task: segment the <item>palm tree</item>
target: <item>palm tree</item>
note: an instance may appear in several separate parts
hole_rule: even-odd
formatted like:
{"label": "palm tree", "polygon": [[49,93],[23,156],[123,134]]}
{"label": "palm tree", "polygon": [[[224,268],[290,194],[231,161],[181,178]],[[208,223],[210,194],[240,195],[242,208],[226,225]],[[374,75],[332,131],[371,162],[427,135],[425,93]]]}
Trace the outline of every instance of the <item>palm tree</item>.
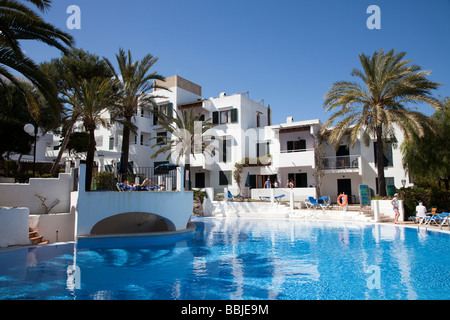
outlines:
{"label": "palm tree", "polygon": [[429,119],[424,115],[407,106],[408,103],[425,103],[435,108],[441,108],[440,102],[431,96],[431,91],[438,88],[441,84],[427,79],[431,72],[422,70],[418,65],[410,64],[413,60],[404,60],[405,52],[396,53],[394,49],[386,53],[381,49],[370,56],[361,53],[359,57],[363,70],[355,69],[350,74],[359,78],[363,82],[339,81],[334,83],[325,97],[324,107],[327,112],[335,111],[326,123],[326,127],[330,127],[333,123],[338,122],[331,131],[329,137],[329,141],[335,144],[337,148],[344,135],[348,134],[350,146],[353,146],[362,131],[366,145],[371,135],[375,137],[377,142],[377,165],[379,189],[380,196],[386,196],[383,153],[385,142],[393,138],[393,124],[399,125],[406,139],[410,138],[413,132],[423,137],[424,127],[429,123]]}
{"label": "palm tree", "polygon": [[[26,97],[30,106],[34,108],[34,113],[38,112],[37,104],[29,93],[20,84],[16,77],[8,70],[11,69],[21,74],[30,81],[40,90],[51,105],[57,106],[56,93],[54,85],[50,82],[31,59],[25,55],[21,49],[19,40],[37,40],[59,49],[65,52],[68,46],[72,46],[74,42],[72,36],[47,23],[37,14],[27,6],[20,1],[14,0],[0,1],[0,74],[4,79],[0,79],[0,85],[6,85],[6,79],[22,90]],[[50,8],[51,0],[25,0],[36,6],[42,12]]]}
{"label": "palm tree", "polygon": [[189,171],[190,165],[190,155],[192,154],[194,158],[197,153],[204,152],[212,153],[214,150],[213,146],[206,141],[211,141],[205,135],[206,131],[216,126],[211,122],[211,118],[201,121],[202,114],[195,115],[192,108],[189,113],[185,109],[180,113],[174,110],[176,117],[155,111],[152,112],[158,116],[158,124],[167,132],[171,135],[151,137],[151,140],[157,140],[156,144],[152,145],[152,148],[159,147],[150,158],[155,159],[159,154],[167,154],[166,161],[172,157],[176,157],[175,163],[185,165]]}
{"label": "palm tree", "polygon": [[85,128],[89,133],[89,141],[86,159],[86,182],[85,187],[86,191],[89,191],[91,187],[93,163],[96,143],[95,140],[95,130],[98,125],[107,126],[108,122],[106,118],[102,117],[106,110],[114,103],[116,96],[113,89],[117,84],[115,80],[96,77],[89,80],[83,79],[78,81],[77,85],[74,85],[74,94],[68,98],[65,102],[70,103],[77,111],[80,115],[80,120],[82,121]]}
{"label": "palm tree", "polygon": [[[122,48],[116,56],[119,69],[120,77],[116,72],[113,66],[109,60],[105,58],[105,60],[114,74],[116,79],[120,79],[120,83],[119,87],[120,91],[119,98],[111,112],[111,120],[123,124],[122,153],[123,157],[121,161],[127,166],[129,157],[130,131],[136,131],[136,127],[132,122],[132,118],[136,115],[138,106],[145,107],[149,107],[154,105],[153,99],[157,96],[150,96],[149,92],[155,88],[153,81],[158,80],[164,81],[166,79],[156,71],[149,71],[159,59],[150,54],[146,55],[142,60],[133,61],[130,50],[127,54]],[[122,178],[126,180],[126,172]]]}
{"label": "palm tree", "polygon": [[[78,82],[85,78],[88,81],[94,77],[98,77],[104,79],[110,79],[113,75],[105,61],[96,55],[88,52],[82,49],[74,48],[69,52],[59,58],[53,59],[49,62],[42,63],[39,68],[50,78],[52,82],[56,84],[59,95],[67,100],[74,95],[74,86],[78,86]],[[64,137],[56,159],[51,169],[51,173],[55,173],[58,169],[62,156],[65,150],[74,126],[80,115],[78,109],[64,106],[61,113],[61,123],[63,130]]]}

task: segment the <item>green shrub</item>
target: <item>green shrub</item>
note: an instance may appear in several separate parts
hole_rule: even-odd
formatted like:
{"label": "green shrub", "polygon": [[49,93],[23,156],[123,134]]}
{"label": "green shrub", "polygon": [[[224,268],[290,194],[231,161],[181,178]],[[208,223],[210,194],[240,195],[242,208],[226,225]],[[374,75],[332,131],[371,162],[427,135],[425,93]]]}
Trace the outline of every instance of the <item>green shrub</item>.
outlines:
{"label": "green shrub", "polygon": [[110,190],[108,191],[116,190],[116,186],[117,180],[113,172],[103,171],[104,172],[99,172],[95,174],[94,179],[96,190]]}
{"label": "green shrub", "polygon": [[404,199],[404,204],[406,216],[415,215],[415,209],[418,204],[419,200],[423,201],[424,206],[428,209],[426,210],[430,212],[432,207],[437,207],[438,212],[450,212],[450,191],[446,191],[441,189],[435,189],[413,188],[403,188],[398,191],[402,199]]}

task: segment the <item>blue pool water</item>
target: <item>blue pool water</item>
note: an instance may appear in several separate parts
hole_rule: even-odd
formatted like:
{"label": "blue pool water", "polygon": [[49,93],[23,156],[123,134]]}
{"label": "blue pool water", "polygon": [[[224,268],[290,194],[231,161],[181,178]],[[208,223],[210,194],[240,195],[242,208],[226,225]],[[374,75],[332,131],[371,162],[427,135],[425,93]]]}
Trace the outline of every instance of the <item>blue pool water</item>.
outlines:
{"label": "blue pool water", "polygon": [[0,253],[0,299],[234,299],[450,299],[450,234],[397,226],[354,223],[293,220],[235,219],[195,218],[197,228],[194,236],[187,239],[123,241],[119,239],[87,240],[79,242],[13,250]]}

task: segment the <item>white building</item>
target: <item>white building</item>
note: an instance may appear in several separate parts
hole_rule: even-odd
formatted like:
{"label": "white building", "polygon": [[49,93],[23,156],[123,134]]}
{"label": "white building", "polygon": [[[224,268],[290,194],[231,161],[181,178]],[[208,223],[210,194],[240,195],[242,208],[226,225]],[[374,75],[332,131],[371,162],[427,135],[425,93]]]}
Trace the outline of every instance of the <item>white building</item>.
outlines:
{"label": "white building", "polygon": [[[296,200],[302,200],[309,196],[317,196],[315,176],[318,153],[314,151],[316,138],[323,125],[319,120],[294,121],[290,116],[284,124],[271,125],[271,109],[248,98],[248,93],[232,94],[220,93],[219,97],[202,98],[202,87],[176,75],[166,79],[163,85],[170,90],[157,89],[153,94],[161,112],[170,113],[183,110],[193,110],[196,115],[203,114],[205,119],[211,118],[217,126],[207,132],[205,136],[212,136],[216,149],[212,157],[207,154],[197,154],[189,159],[190,167],[187,176],[192,188],[214,187],[217,192],[222,192],[226,186],[234,194],[240,192],[247,195],[249,190],[244,185],[249,174],[252,189],[263,188],[267,178],[278,181],[280,186],[284,188],[288,179],[292,179],[295,185]],[[329,196],[336,202],[337,195],[343,192],[350,196],[349,201],[359,203],[359,184],[367,185],[377,193],[377,174],[374,140],[367,147],[361,140],[348,150],[345,138],[336,152],[334,145],[324,145],[323,153],[324,176],[320,194]],[[136,134],[131,133],[129,158],[130,166],[136,169],[146,167],[155,167],[161,164],[175,161],[175,157],[168,161],[165,155],[159,155],[155,160],[150,157],[157,149],[151,147],[155,142],[152,137],[169,135],[157,123],[157,118],[145,107],[139,109],[134,119],[137,130]],[[96,130],[97,150],[95,160],[100,170],[113,170],[120,160],[122,137],[122,126],[116,123],[108,129],[102,127]],[[402,158],[399,148],[393,149],[390,145],[386,153],[387,166],[385,170],[386,185],[394,185],[398,189],[409,179],[402,166]],[[243,169],[239,187],[233,178],[233,171],[237,162],[241,162],[248,157],[251,164]],[[54,159],[58,150],[54,150],[59,141],[59,136],[52,144],[48,144],[47,157]],[[397,145],[401,145],[403,137],[398,129]],[[256,163],[256,157],[265,163]],[[110,117],[106,111],[105,117]]]}

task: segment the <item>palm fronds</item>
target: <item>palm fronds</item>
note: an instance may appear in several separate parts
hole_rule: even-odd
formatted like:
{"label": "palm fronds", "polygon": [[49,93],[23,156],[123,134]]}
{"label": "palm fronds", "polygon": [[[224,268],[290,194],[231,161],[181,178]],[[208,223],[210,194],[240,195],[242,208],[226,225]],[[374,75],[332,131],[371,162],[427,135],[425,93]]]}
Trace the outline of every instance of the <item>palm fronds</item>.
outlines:
{"label": "palm fronds", "polygon": [[[402,131],[406,139],[410,138],[413,133],[423,137],[425,127],[430,123],[426,116],[408,106],[410,105],[423,102],[436,109],[442,108],[440,101],[431,96],[432,91],[438,88],[442,84],[428,80],[431,71],[423,71],[419,66],[412,64],[412,60],[405,60],[405,52],[396,53],[394,49],[385,53],[382,48],[371,56],[360,54],[359,58],[362,69],[353,69],[351,75],[358,78],[360,82],[342,81],[335,82],[325,96],[324,107],[327,112],[333,112],[325,126],[331,130],[329,134],[329,141],[338,147],[344,136],[348,134],[350,146],[354,144],[359,138],[361,133],[365,142],[369,141],[368,136],[376,137],[381,152],[383,145],[383,141],[393,140],[393,126],[397,125]],[[383,161],[378,161],[379,180],[384,180],[383,167]]]}

